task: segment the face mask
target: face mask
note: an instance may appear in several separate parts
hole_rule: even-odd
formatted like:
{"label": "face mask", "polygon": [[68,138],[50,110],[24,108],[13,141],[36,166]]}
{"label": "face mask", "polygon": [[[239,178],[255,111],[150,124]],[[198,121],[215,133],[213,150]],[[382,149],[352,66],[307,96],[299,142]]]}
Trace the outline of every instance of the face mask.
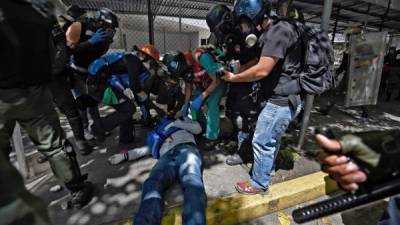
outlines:
{"label": "face mask", "polygon": [[247,48],[251,48],[255,46],[258,40],[259,32],[253,22],[247,17],[244,17],[244,16],[240,18],[238,24],[236,28],[239,32],[241,36],[242,41],[244,42]]}
{"label": "face mask", "polygon": [[224,39],[226,39],[226,36],[233,32],[233,22],[232,15],[228,12],[226,12],[223,16],[223,18],[220,23],[216,25],[213,31],[214,34],[216,38],[219,43],[223,43]]}

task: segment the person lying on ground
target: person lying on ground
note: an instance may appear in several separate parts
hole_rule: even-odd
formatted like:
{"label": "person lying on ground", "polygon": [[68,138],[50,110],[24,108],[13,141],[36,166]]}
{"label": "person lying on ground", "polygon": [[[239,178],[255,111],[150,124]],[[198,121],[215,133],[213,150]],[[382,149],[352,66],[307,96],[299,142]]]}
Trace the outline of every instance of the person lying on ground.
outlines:
{"label": "person lying on ground", "polygon": [[110,164],[117,164],[123,161],[136,159],[148,155],[158,159],[158,161],[150,172],[149,178],[145,181],[143,189],[142,198],[139,210],[135,217],[134,224],[161,224],[161,220],[163,212],[163,195],[170,186],[178,180],[182,186],[184,198],[183,217],[183,224],[205,224],[205,216],[206,198],[202,176],[202,159],[198,148],[195,141],[194,134],[199,134],[202,130],[200,124],[187,118],[187,113],[184,113],[184,120],[171,120],[167,118],[161,119],[153,131],[149,132],[146,142],[146,146],[131,150],[124,154],[115,154],[109,158]]}

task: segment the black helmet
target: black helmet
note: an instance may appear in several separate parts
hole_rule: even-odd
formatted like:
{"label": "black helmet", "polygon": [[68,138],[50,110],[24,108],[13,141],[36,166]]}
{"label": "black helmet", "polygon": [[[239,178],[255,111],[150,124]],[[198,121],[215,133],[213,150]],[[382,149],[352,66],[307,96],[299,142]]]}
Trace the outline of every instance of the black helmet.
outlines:
{"label": "black helmet", "polygon": [[243,16],[247,16],[248,18],[252,20],[255,25],[261,24],[265,16],[271,16],[271,4],[269,0],[236,0],[234,4],[233,14],[234,14],[235,19],[238,19]]}
{"label": "black helmet", "polygon": [[233,22],[231,11],[226,5],[220,4],[211,8],[209,12],[207,13],[206,18],[207,25],[209,26],[211,32],[214,32],[215,28],[217,28],[217,26],[224,23],[225,22],[232,24]]}
{"label": "black helmet", "polygon": [[86,10],[82,8],[77,5],[72,4],[74,5],[69,6],[67,10],[66,9],[66,14],[71,17],[75,20],[77,19],[86,13]]}
{"label": "black helmet", "polygon": [[181,52],[177,51],[170,51],[165,54],[162,58],[160,65],[161,69],[163,70],[165,74],[169,76],[174,80],[181,78],[185,79],[189,79],[190,73],[189,67],[186,61],[185,55]]}
{"label": "black helmet", "polygon": [[232,32],[234,25],[234,23],[232,13],[230,9],[225,5],[219,4],[210,9],[206,16],[206,20],[208,27],[209,25],[210,32],[214,33],[215,36],[218,41],[221,42],[226,34],[228,34]]}
{"label": "black helmet", "polygon": [[111,10],[107,8],[101,8],[96,12],[95,19],[98,21],[100,21],[115,29],[115,28],[119,27],[119,24],[117,15]]}

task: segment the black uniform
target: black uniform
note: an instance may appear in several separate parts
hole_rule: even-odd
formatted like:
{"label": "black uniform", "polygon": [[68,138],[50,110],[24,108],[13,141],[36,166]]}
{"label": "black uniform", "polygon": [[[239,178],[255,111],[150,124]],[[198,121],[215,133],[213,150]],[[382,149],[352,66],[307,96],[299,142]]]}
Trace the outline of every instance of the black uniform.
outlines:
{"label": "black uniform", "polygon": [[[85,176],[81,175],[79,166],[76,161],[75,154],[71,146],[65,139],[63,131],[60,125],[58,116],[53,107],[51,96],[47,86],[52,77],[52,59],[54,59],[54,46],[51,40],[51,31],[55,20],[50,3],[42,1],[22,1],[2,0],[0,4],[1,15],[0,20],[0,61],[1,59],[0,69],[0,155],[3,159],[0,165],[0,170],[7,169],[8,155],[11,149],[9,140],[12,134],[16,121],[26,130],[30,138],[37,147],[39,152],[48,157],[51,168],[56,177],[61,180],[72,193],[72,203],[77,206],[86,205],[90,199],[91,193],[90,185],[84,182]],[[8,194],[1,193],[0,196],[18,196],[23,188],[14,185],[13,178],[9,179],[1,171],[2,187],[10,186]],[[0,201],[0,206],[5,203]]]}
{"label": "black uniform", "polygon": [[[150,74],[143,65],[138,57],[132,54],[126,53],[114,53],[114,55],[125,55],[123,57],[116,61],[107,65],[102,66],[100,70],[95,74],[91,74],[88,80],[89,90],[89,95],[99,102],[103,101],[104,96],[107,88],[111,88],[118,100],[118,103],[110,105],[117,111],[100,120],[101,127],[101,131],[105,132],[105,131],[109,132],[118,126],[120,127],[119,143],[122,147],[133,143],[134,139],[134,123],[132,115],[135,113],[136,109],[132,101],[123,94],[123,90],[126,88],[130,88],[135,96],[136,103],[143,108],[142,113],[150,117],[148,100],[139,101],[138,93],[142,92],[145,80],[149,79]],[[128,77],[127,81],[129,85],[124,86],[122,81],[118,83],[119,87],[109,80],[114,76],[115,79],[122,79],[122,76]],[[95,65],[97,61],[102,61],[104,58],[100,58],[94,62]],[[107,58],[107,54],[103,57]]]}
{"label": "black uniform", "polygon": [[53,66],[53,80],[49,85],[54,101],[56,105],[67,118],[73,132],[78,150],[83,155],[91,153],[92,149],[88,144],[85,138],[84,133],[84,128],[77,104],[70,90],[71,86],[69,81],[67,64],[69,57],[67,50],[65,32],[57,23],[53,27],[52,33],[55,50],[55,58]]}
{"label": "black uniform", "polygon": [[85,17],[81,22],[81,34],[79,43],[72,49],[70,51],[73,57],[70,65],[72,73],[72,83],[75,96],[76,97],[78,106],[81,111],[81,116],[84,121],[84,125],[87,129],[88,125],[87,110],[93,120],[93,128],[95,136],[100,140],[104,138],[104,135],[101,131],[100,117],[98,109],[97,102],[93,98],[88,95],[88,91],[86,83],[88,76],[88,67],[91,62],[100,57],[108,51],[111,42],[106,41],[93,45],[87,41],[95,34],[97,28],[93,20]]}

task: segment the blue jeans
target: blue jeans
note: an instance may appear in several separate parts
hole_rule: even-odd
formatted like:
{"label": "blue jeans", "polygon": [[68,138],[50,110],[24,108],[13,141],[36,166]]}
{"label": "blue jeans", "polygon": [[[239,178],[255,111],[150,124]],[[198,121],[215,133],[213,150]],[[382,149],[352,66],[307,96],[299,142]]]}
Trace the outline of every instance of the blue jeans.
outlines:
{"label": "blue jeans", "polygon": [[140,208],[134,220],[134,225],[150,225],[161,224],[163,209],[163,194],[172,184],[179,180],[182,186],[184,197],[184,203],[182,219],[184,225],[203,225],[206,223],[205,219],[206,197],[202,176],[202,161],[198,148],[193,144],[182,144],[173,148],[161,157],[152,170],[149,177],[144,184]]}
{"label": "blue jeans", "polygon": [[256,188],[267,190],[269,186],[270,175],[274,166],[274,162],[279,150],[281,137],[292,120],[300,113],[301,105],[297,107],[296,111],[291,110],[290,106],[279,106],[268,102],[261,112],[258,118],[254,135],[252,142],[254,159],[251,181],[251,185]]}
{"label": "blue jeans", "polygon": [[378,223],[378,225],[396,225],[400,224],[400,195],[395,195],[397,196],[392,196],[389,201],[387,208],[382,217]]}

